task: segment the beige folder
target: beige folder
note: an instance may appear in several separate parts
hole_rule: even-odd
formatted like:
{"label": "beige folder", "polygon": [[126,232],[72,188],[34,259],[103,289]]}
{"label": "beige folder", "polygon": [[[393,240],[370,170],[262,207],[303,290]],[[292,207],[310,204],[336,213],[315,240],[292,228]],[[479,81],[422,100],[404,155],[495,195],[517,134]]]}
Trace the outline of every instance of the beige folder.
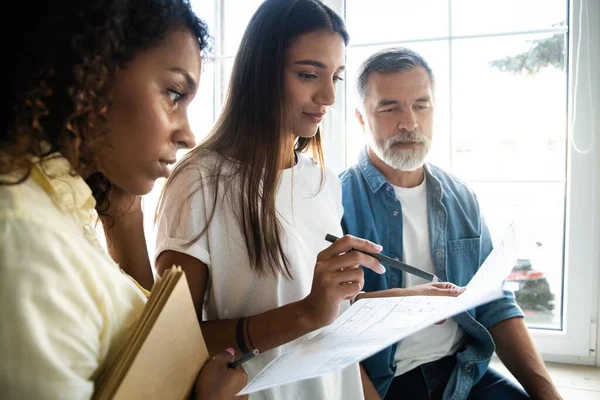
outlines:
{"label": "beige folder", "polygon": [[164,274],[152,289],[150,297],[123,350],[117,357],[114,363],[103,371],[96,383],[96,389],[93,398],[97,400],[112,399],[179,400],[187,398],[191,392],[197,376],[200,370],[209,357],[197,318],[185,275],[182,269],[174,266]]}

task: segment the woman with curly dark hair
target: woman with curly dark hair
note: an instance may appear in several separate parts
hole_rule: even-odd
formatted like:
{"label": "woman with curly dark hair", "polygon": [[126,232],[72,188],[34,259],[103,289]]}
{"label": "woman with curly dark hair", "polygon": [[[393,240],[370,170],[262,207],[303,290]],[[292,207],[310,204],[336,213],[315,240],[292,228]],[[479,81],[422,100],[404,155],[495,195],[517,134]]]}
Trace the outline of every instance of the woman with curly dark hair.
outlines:
{"label": "woman with curly dark hair", "polygon": [[[92,396],[97,375],[115,359],[146,302],[146,290],[153,284],[143,231],[139,196],[149,192],[157,178],[168,177],[178,149],[193,147],[194,141],[187,115],[187,107],[196,94],[209,37],[205,23],[195,16],[187,0],[134,0],[72,1],[64,0],[33,4],[16,1],[9,17],[19,29],[5,35],[9,89],[3,128],[0,132],[0,316],[0,383],[3,398],[84,399]],[[216,356],[204,367],[195,385],[198,398],[220,399],[233,397],[247,381],[243,368],[227,368],[233,356],[231,349]],[[95,208],[108,232],[110,259],[96,241],[91,212]],[[141,283],[129,278],[114,261]]]}

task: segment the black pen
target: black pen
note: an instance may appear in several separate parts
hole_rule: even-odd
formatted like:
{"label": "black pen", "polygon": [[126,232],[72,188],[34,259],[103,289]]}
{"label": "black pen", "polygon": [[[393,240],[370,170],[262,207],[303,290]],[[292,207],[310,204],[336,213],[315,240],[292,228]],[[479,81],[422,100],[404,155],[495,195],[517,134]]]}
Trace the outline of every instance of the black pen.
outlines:
{"label": "black pen", "polygon": [[245,354],[236,360],[229,364],[229,368],[234,368],[244,363],[259,354],[259,350],[258,349],[254,349],[254,350]]}
{"label": "black pen", "polygon": [[[399,261],[383,254],[379,253],[373,253],[357,249],[353,249],[355,250],[373,257],[380,261],[380,262],[388,265],[392,267],[411,274],[432,282],[438,282],[441,280],[433,274]],[[325,238],[328,241],[332,243],[339,239],[339,238],[331,234],[327,234]]]}

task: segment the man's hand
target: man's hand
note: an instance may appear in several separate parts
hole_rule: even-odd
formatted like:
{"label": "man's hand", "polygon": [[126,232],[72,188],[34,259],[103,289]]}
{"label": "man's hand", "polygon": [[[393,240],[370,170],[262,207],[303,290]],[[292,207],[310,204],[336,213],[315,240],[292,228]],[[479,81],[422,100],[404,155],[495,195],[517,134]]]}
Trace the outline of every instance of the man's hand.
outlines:
{"label": "man's hand", "polygon": [[466,287],[460,287],[449,282],[437,282],[433,283],[429,283],[406,288],[400,290],[404,291],[399,296],[445,296],[456,297],[460,294],[465,291]]}
{"label": "man's hand", "polygon": [[[443,296],[456,297],[465,291],[466,287],[460,287],[449,282],[436,282],[432,283],[422,284],[407,288],[399,288],[373,292],[362,293],[357,296],[356,300],[367,298],[394,297],[415,296]],[[444,320],[435,323],[438,324],[442,324],[446,321]]]}
{"label": "man's hand", "polygon": [[242,399],[247,399],[248,395],[238,397],[234,396],[247,385],[247,374],[241,365],[231,369],[229,365],[234,359],[234,353],[233,349],[228,349],[209,360],[204,366],[200,372],[196,381],[194,391],[196,400],[221,400]]}
{"label": "man's hand", "polygon": [[[437,282],[433,283],[429,283],[415,286],[405,289],[408,293],[403,296],[445,296],[456,297],[460,294],[466,290],[466,288],[457,286],[449,282]],[[446,321],[445,319],[436,323],[436,325],[442,324]]]}
{"label": "man's hand", "polygon": [[399,288],[373,292],[362,293],[357,296],[356,300],[367,298],[396,297],[413,296],[445,296],[456,297],[467,289],[464,287],[460,287],[449,282],[436,282],[434,283],[429,283],[406,288]]}

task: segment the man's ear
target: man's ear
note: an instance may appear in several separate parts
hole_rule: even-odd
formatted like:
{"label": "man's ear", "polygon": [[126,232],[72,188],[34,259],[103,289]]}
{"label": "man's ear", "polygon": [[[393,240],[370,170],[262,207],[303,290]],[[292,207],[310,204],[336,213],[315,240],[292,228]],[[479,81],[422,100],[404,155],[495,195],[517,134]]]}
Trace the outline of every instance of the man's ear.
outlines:
{"label": "man's ear", "polygon": [[364,134],[365,131],[365,123],[364,118],[359,109],[357,107],[355,110],[355,115],[358,122]]}

